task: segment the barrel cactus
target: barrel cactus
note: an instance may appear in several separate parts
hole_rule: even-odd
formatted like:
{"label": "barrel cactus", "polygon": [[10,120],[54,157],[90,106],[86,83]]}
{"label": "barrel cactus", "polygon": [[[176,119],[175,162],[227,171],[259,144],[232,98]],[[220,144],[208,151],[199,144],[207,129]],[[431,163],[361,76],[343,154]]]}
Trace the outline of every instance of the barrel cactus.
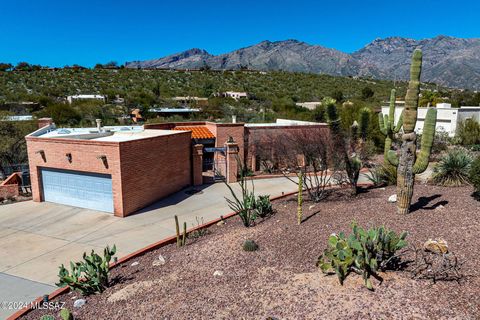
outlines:
{"label": "barrel cactus", "polygon": [[245,240],[242,246],[244,251],[250,251],[250,252],[258,250],[258,245],[255,241],[251,240]]}
{"label": "barrel cactus", "polygon": [[408,214],[413,194],[415,175],[424,172],[427,168],[435,134],[437,112],[435,108],[428,109],[425,120],[422,134],[421,149],[418,155],[416,151],[417,137],[415,130],[417,119],[417,114],[420,86],[420,78],[422,63],[422,50],[416,49],[413,54],[410,72],[410,79],[405,100],[405,108],[398,126],[393,127],[394,103],[394,93],[391,97],[389,115],[383,123],[384,132],[392,134],[399,131],[401,125],[403,129],[401,136],[402,143],[399,156],[395,151],[390,150],[392,137],[387,135],[385,150],[385,154],[389,163],[397,168],[397,209],[399,214]]}

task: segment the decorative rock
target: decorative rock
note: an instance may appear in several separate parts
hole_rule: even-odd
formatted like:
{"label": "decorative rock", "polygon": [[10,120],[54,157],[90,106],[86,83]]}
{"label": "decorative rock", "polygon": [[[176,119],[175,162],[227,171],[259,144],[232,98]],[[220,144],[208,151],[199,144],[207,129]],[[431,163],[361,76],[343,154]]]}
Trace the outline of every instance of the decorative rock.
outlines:
{"label": "decorative rock", "polygon": [[308,209],[311,210],[316,207],[314,206],[316,205],[310,205]]}
{"label": "decorative rock", "polygon": [[164,257],[161,255],[159,255],[158,259],[154,260],[153,265],[154,266],[158,266],[165,265],[166,261]]}
{"label": "decorative rock", "polygon": [[224,220],[220,220],[222,221],[217,222],[217,226],[220,226],[225,224]]}
{"label": "decorative rock", "polygon": [[442,254],[448,253],[448,246],[446,241],[442,239],[435,240],[429,239],[424,244],[424,249],[431,252],[435,253]]}
{"label": "decorative rock", "polygon": [[389,203],[393,203],[397,202],[397,195],[395,194],[393,195],[391,195],[388,199],[388,201]]}
{"label": "decorative rock", "polygon": [[132,263],[131,266],[136,266],[140,264],[138,263],[140,262],[136,261]]}
{"label": "decorative rock", "polygon": [[223,271],[217,270],[213,273],[213,276],[223,276]]}
{"label": "decorative rock", "polygon": [[436,210],[440,210],[444,209],[444,206],[443,205],[439,205],[439,206],[434,209]]}
{"label": "decorative rock", "polygon": [[75,300],[73,305],[75,309],[76,308],[79,308],[86,304],[86,300],[84,299],[78,299],[76,300]]}

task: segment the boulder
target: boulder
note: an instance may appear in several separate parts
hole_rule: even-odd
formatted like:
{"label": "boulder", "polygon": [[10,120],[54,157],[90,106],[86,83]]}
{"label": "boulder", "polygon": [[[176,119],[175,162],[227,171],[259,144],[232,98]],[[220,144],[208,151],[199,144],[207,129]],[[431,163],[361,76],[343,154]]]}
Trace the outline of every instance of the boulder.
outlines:
{"label": "boulder", "polygon": [[76,308],[79,308],[86,304],[86,300],[84,299],[78,299],[76,300],[75,300],[73,305],[75,309]]}
{"label": "boulder", "polygon": [[166,264],[166,259],[161,255],[159,255],[158,259],[154,260],[153,265],[154,266],[161,266]]}
{"label": "boulder", "polygon": [[435,240],[429,239],[424,243],[424,247],[425,251],[427,251],[439,254],[444,254],[448,253],[448,245],[446,241],[442,239],[439,239]]}
{"label": "boulder", "polygon": [[395,194],[393,195],[391,195],[388,199],[388,201],[389,203],[393,203],[397,202],[397,195]]}

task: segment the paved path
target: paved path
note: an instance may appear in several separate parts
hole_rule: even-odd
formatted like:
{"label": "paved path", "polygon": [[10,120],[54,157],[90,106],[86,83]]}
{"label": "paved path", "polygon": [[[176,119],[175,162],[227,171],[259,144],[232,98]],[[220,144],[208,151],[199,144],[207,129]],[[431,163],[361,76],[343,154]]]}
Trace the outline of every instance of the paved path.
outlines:
{"label": "paved path", "polygon": [[[148,245],[175,234],[174,214],[178,216],[181,222],[186,221],[189,228],[197,224],[197,220],[207,222],[230,212],[224,197],[229,195],[229,190],[222,182],[203,186],[201,192],[190,195],[183,190],[143,210],[138,214],[123,219],[115,217],[110,214],[84,209],[49,203],[37,203],[30,201],[0,206],[0,301],[16,301],[29,302],[37,297],[51,292],[55,289],[54,285],[57,280],[58,266],[80,258],[84,252],[93,249],[101,251],[105,246],[116,244],[118,251],[117,256],[122,257]],[[257,195],[268,194],[274,196],[297,190],[296,185],[284,178],[255,180],[255,191]],[[2,309],[0,305],[0,318],[4,318],[14,311]],[[237,183],[233,187],[238,190]]]}

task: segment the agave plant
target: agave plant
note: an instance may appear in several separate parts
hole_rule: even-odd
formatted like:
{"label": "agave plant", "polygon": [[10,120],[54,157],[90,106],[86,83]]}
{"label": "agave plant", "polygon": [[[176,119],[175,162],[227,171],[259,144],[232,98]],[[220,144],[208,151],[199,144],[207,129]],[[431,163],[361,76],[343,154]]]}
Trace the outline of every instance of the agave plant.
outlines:
{"label": "agave plant", "polygon": [[445,154],[434,168],[434,172],[432,177],[435,184],[443,186],[460,186],[469,183],[469,176],[471,165],[473,161],[472,154],[464,148],[458,147],[451,150]]}

